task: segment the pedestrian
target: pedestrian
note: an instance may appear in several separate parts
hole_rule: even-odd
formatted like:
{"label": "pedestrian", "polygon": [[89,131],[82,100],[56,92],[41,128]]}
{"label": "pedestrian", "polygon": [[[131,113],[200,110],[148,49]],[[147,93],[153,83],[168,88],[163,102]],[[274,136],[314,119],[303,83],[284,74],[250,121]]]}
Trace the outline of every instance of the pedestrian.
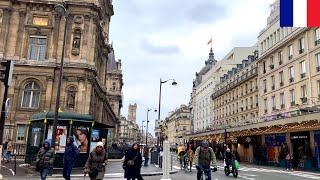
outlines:
{"label": "pedestrian", "polygon": [[2,154],[2,160],[4,160],[6,155],[7,145],[8,142],[7,139],[3,145]]}
{"label": "pedestrian", "polygon": [[51,147],[51,141],[48,139],[46,139],[43,143],[43,147],[41,147],[38,153],[36,162],[39,169],[40,173],[41,180],[45,180],[47,176],[50,172],[53,167],[53,165],[55,157],[55,152],[54,148]]}
{"label": "pedestrian", "polygon": [[292,159],[293,159],[290,153],[289,152],[288,150],[286,157],[285,156],[286,162],[287,170],[293,170],[292,167]]}
{"label": "pedestrian", "polygon": [[163,156],[163,150],[161,146],[160,149],[159,156],[160,154],[159,163],[159,167],[162,168]]}
{"label": "pedestrian", "polygon": [[11,139],[8,139],[7,143],[6,156],[7,162],[10,162],[11,160],[11,152],[13,152],[13,145]]}
{"label": "pedestrian", "polygon": [[142,157],[141,153],[139,151],[139,143],[134,143],[130,150],[125,155],[125,160],[123,164],[123,168],[125,172],[124,174],[124,178],[125,178],[128,180],[135,180],[136,178],[139,180],[143,180],[142,176],[141,175]]}
{"label": "pedestrian", "polygon": [[98,142],[96,148],[93,149],[91,153],[90,153],[85,165],[84,172],[85,174],[89,173],[88,174],[91,180],[100,180],[104,179],[104,175],[106,170],[105,168],[107,164],[108,159],[106,150],[104,149],[104,145],[102,142]]}
{"label": "pedestrian", "polygon": [[149,147],[147,146],[145,146],[143,152],[143,156],[145,160],[144,162],[144,166],[148,166],[149,154]]}
{"label": "pedestrian", "polygon": [[72,169],[79,154],[79,150],[74,143],[74,139],[73,136],[70,136],[67,138],[65,152],[63,162],[64,167],[63,168],[63,176],[66,180],[70,180],[70,177]]}

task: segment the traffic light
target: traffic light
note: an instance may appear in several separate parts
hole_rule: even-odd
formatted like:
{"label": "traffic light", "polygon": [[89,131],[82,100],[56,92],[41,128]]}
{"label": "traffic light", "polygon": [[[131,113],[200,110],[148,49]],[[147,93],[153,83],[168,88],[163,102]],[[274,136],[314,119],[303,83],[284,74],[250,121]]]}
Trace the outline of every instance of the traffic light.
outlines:
{"label": "traffic light", "polygon": [[0,79],[4,84],[5,85],[10,85],[12,77],[14,62],[10,60],[6,61],[0,61]]}

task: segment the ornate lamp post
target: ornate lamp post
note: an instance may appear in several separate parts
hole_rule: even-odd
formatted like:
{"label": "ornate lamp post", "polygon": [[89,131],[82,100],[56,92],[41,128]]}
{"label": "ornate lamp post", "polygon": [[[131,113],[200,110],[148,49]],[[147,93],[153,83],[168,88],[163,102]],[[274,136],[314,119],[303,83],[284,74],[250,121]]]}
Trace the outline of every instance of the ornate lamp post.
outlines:
{"label": "ornate lamp post", "polygon": [[65,18],[64,35],[62,51],[60,66],[60,72],[58,82],[57,92],[56,101],[56,105],[54,115],[53,128],[52,135],[52,139],[51,144],[54,149],[55,147],[56,135],[58,120],[58,116],[60,104],[60,100],[61,86],[63,74],[64,59],[65,49],[67,29],[67,11],[65,7],[61,4],[58,4],[54,6],[54,12],[60,15]]}

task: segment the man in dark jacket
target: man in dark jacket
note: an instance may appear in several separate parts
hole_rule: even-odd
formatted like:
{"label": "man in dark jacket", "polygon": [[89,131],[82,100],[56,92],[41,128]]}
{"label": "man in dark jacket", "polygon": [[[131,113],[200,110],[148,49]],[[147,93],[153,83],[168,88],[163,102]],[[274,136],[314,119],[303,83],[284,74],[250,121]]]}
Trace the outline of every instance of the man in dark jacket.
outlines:
{"label": "man in dark jacket", "polygon": [[46,139],[43,143],[43,147],[41,148],[40,149],[37,156],[37,163],[39,166],[40,173],[41,179],[41,180],[45,180],[47,176],[50,172],[53,167],[53,163],[55,158],[55,152],[54,148],[51,147],[51,141],[50,139]]}
{"label": "man in dark jacket", "polygon": [[63,176],[66,180],[70,180],[70,177],[72,169],[79,154],[79,149],[73,144],[74,140],[75,139],[71,136],[70,135],[67,139],[65,151],[63,162],[64,164],[63,172]]}

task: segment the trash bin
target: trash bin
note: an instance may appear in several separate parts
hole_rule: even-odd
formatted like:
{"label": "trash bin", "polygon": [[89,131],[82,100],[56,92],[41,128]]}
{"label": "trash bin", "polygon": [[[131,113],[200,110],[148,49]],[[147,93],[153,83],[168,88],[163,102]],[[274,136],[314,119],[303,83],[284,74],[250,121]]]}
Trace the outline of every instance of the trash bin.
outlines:
{"label": "trash bin", "polygon": [[158,152],[156,151],[152,152],[151,153],[151,164],[158,164]]}

